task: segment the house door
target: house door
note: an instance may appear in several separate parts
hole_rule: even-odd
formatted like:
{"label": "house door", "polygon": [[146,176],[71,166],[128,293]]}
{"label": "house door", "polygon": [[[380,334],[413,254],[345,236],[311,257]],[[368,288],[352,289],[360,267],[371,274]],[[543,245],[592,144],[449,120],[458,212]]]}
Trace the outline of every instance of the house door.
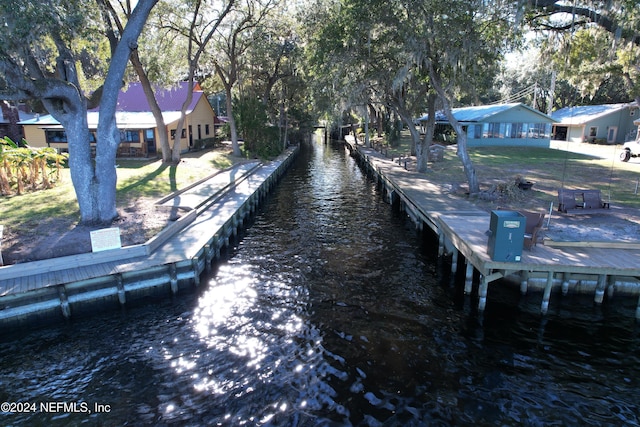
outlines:
{"label": "house door", "polygon": [[147,154],[150,155],[155,155],[156,153],[156,147],[154,130],[152,129],[148,129],[144,131],[145,133],[145,139],[147,150]]}
{"label": "house door", "polygon": [[609,143],[613,143],[616,141],[617,133],[617,127],[613,126],[611,127],[609,127],[607,135],[607,142]]}

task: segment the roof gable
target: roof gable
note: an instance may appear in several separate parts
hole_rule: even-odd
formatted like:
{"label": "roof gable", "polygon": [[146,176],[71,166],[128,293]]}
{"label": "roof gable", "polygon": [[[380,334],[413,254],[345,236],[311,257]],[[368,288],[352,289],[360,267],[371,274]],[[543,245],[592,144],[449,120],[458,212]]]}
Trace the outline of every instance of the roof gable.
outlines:
{"label": "roof gable", "polygon": [[[119,92],[116,111],[123,112],[149,112],[151,109],[144,93],[142,85],[139,82],[130,83],[126,89]],[[188,90],[188,82],[180,82],[177,86],[168,89],[157,87],[154,88],[155,97],[162,112],[175,111],[181,111],[182,105],[187,98]],[[193,98],[186,111],[192,111],[204,94],[198,83],[194,83]],[[92,111],[98,111],[98,108]]]}

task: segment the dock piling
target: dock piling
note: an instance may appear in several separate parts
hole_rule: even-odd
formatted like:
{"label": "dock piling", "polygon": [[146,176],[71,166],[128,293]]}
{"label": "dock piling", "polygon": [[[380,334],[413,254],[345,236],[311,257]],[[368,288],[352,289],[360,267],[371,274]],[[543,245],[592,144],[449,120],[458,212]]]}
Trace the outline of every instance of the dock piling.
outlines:
{"label": "dock piling", "polygon": [[65,290],[64,286],[60,286],[59,288],[58,286],[58,292],[60,301],[60,305],[62,313],[65,319],[69,319],[71,317],[71,313],[70,306]]}
{"label": "dock piling", "polygon": [[598,281],[596,289],[595,294],[594,300],[596,304],[602,304],[604,297],[605,290],[606,286],[606,282],[607,276],[603,274],[599,274],[601,275],[598,275]]}
{"label": "dock piling", "polygon": [[486,277],[487,276],[481,275],[480,280],[478,291],[479,296],[478,305],[478,309],[480,312],[484,311],[486,305],[488,286],[488,281]]}
{"label": "dock piling", "polygon": [[521,272],[521,274],[520,291],[522,295],[526,295],[528,290],[528,288],[529,272],[525,270]]}
{"label": "dock piling", "polygon": [[553,273],[554,272],[550,271],[547,274],[547,279],[543,295],[543,298],[541,306],[541,311],[542,315],[547,313],[550,299],[551,292],[553,284]]}
{"label": "dock piling", "polygon": [[116,282],[118,299],[120,304],[124,306],[126,303],[126,293],[124,287],[122,275],[123,274],[119,273],[116,276]]}
{"label": "dock piling", "polygon": [[474,266],[469,262],[467,262],[466,267],[465,276],[465,280],[464,293],[468,295],[471,294],[473,285],[473,278]]}

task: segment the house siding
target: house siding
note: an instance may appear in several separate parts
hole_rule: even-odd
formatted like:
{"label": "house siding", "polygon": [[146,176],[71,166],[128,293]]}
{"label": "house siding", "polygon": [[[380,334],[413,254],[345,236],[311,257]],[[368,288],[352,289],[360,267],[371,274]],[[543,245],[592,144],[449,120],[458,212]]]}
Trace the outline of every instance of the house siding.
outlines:
{"label": "house siding", "polygon": [[467,143],[468,147],[500,146],[508,147],[512,147],[516,146],[521,147],[531,147],[550,148],[550,138],[520,138],[516,139],[512,138],[490,138],[474,139],[468,138]]}
{"label": "house siding", "polygon": [[[160,132],[167,132],[171,142],[177,126],[179,114],[175,109],[181,108],[174,93],[172,105],[167,104],[166,108],[173,108],[163,112],[166,129],[157,129],[150,112],[143,110],[147,102],[141,103],[141,99],[133,99],[130,92],[128,98],[131,110],[124,110],[117,113],[123,115],[123,120],[117,122],[123,136],[131,136],[138,135],[138,139],[132,138],[128,142],[125,137],[118,149],[118,156],[132,157],[147,156],[154,156],[159,153],[161,149],[158,145]],[[194,92],[194,97],[183,126],[185,136],[179,139],[179,148],[182,153],[186,152],[193,148],[190,143],[194,143],[198,138],[198,125],[200,125],[202,137],[213,136],[212,132],[214,128],[215,114],[204,93],[200,92]],[[23,123],[25,138],[32,147],[45,147],[49,146],[65,151],[69,148],[66,142],[57,143],[53,142],[47,143],[46,128],[51,126],[56,130],[64,130],[49,116],[44,120],[37,119],[29,123]],[[149,129],[154,129],[155,150],[150,153],[145,138],[145,131]],[[95,121],[89,120],[90,124],[97,121],[96,116],[97,112],[87,112]],[[208,126],[211,135],[204,134]],[[199,85],[193,89],[199,91]],[[95,132],[95,128],[90,129]]]}
{"label": "house siding", "polygon": [[[208,137],[203,133],[208,123],[211,133],[214,125],[215,114],[210,104],[205,96],[201,96],[191,113],[187,116],[183,127],[184,129],[184,138],[180,138],[180,149],[182,153],[186,152],[195,147],[190,146],[190,142],[195,143],[198,138],[198,125],[200,125],[202,130],[202,138]],[[177,121],[167,124],[170,140],[172,140],[172,135],[177,128]],[[208,135],[213,137],[213,134]]]}
{"label": "house siding", "polygon": [[32,147],[37,148],[47,147],[47,144],[44,130],[36,126],[30,125],[24,125],[23,127],[24,129],[25,139],[28,145]]}
{"label": "house siding", "polygon": [[[603,140],[610,144],[622,144],[627,141],[636,139],[637,125],[634,125],[634,120],[638,120],[638,108],[633,104],[622,105],[617,109],[605,114],[600,115],[594,114],[589,118],[589,106],[580,107],[576,107],[578,117],[575,118],[568,114],[572,110],[566,111],[563,109],[558,112],[560,116],[565,117],[560,122],[555,124],[555,128],[567,128],[567,133],[566,140],[572,142],[581,142],[588,141]],[[596,109],[599,107],[608,107],[608,104],[603,106],[592,106]],[[592,128],[596,128],[594,134],[590,133]],[[608,134],[613,129],[613,135]],[[583,114],[585,118],[578,118]],[[581,113],[580,109],[587,110]],[[554,130],[554,135],[559,133]],[[611,105],[612,109],[617,105]],[[610,136],[615,137],[610,140]]]}
{"label": "house siding", "polygon": [[[465,107],[453,109],[452,113],[467,132],[467,144],[471,147],[494,146],[550,147],[552,124],[554,120],[545,114],[521,104],[500,104],[472,107]],[[442,126],[450,126],[447,119],[441,113],[438,123]],[[428,119],[426,115],[417,120],[423,123]]]}

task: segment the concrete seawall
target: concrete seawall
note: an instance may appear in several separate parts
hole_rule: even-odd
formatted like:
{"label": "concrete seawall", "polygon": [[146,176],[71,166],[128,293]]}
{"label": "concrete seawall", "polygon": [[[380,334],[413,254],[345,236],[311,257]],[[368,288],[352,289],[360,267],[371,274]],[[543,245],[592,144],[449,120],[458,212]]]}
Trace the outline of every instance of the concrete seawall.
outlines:
{"label": "concrete seawall", "polygon": [[270,193],[297,155],[299,147],[294,146],[272,162],[235,165],[191,192],[190,202],[193,206],[182,207],[187,211],[181,217],[144,244],[97,252],[0,267],[0,324],[4,332],[36,323],[59,321],[110,309],[116,310],[126,305],[144,301],[149,298],[166,298],[199,285],[201,275],[210,269],[223,250]]}

